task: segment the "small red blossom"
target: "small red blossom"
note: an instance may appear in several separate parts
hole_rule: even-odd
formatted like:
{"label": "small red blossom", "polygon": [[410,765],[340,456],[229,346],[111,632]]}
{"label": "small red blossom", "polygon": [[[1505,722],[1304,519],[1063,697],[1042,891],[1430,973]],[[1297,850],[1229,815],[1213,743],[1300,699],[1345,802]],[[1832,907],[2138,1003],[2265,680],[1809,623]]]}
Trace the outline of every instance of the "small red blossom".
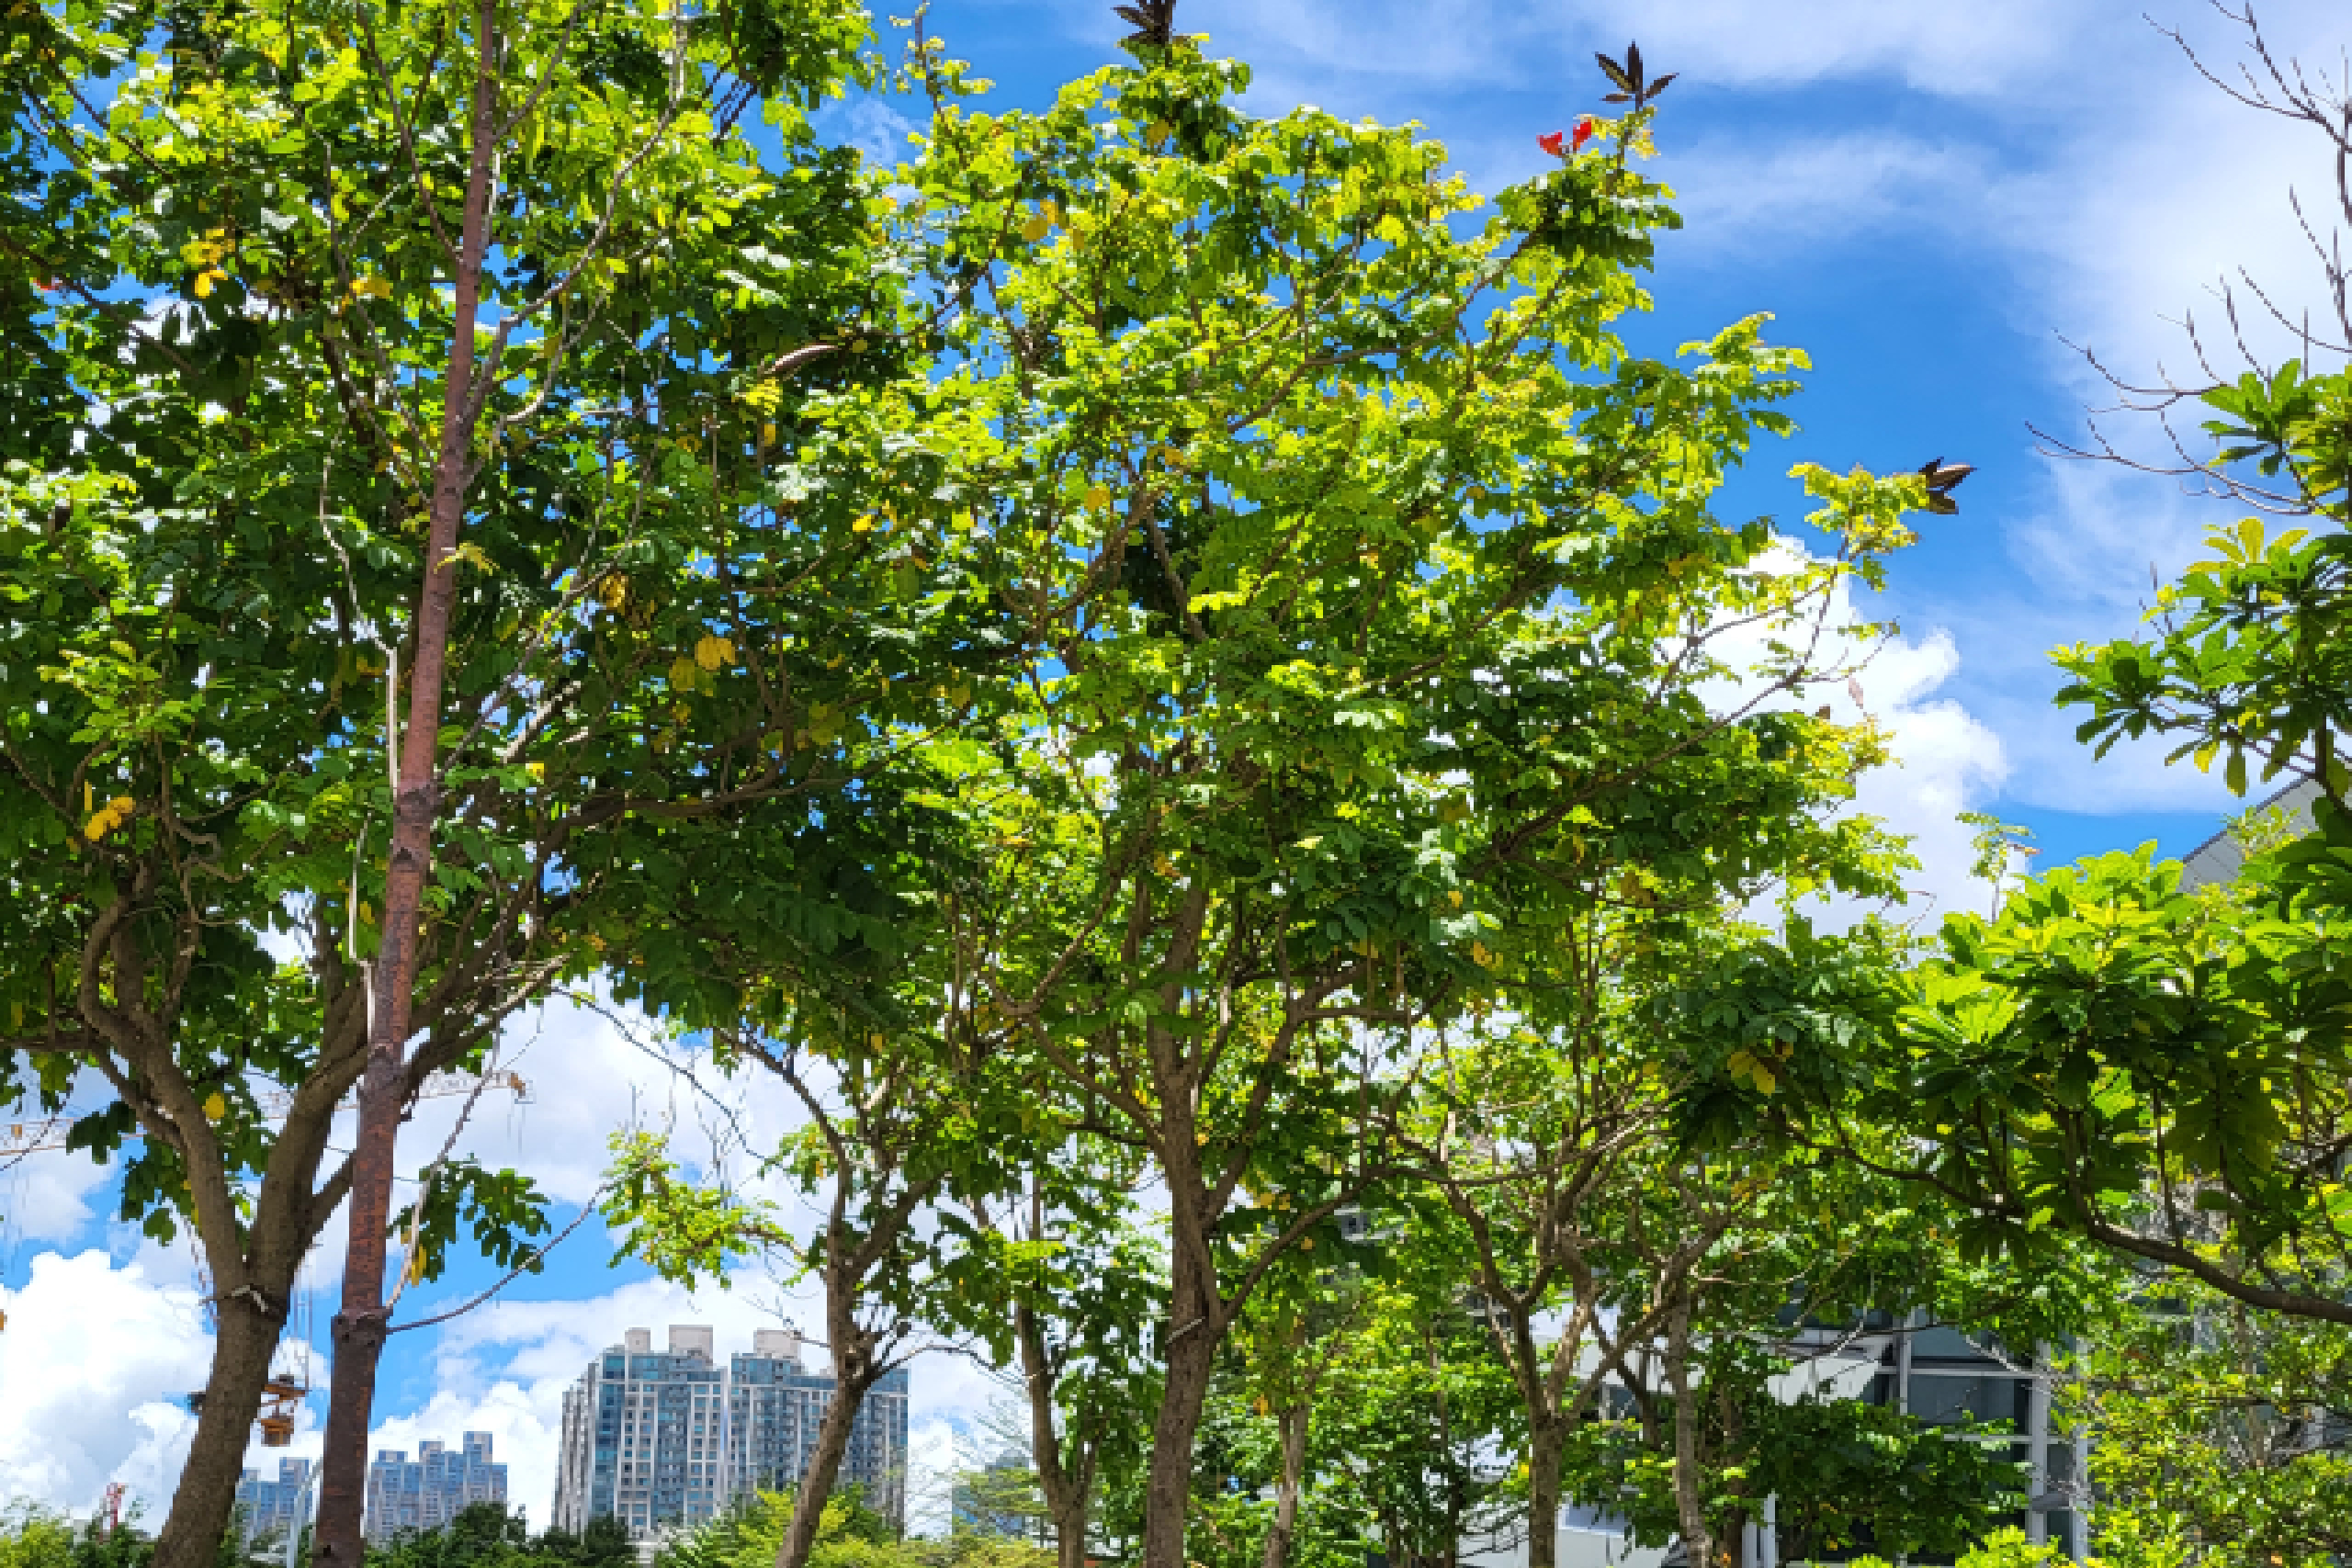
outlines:
{"label": "small red blossom", "polygon": [[1593,121],[1588,117],[1578,120],[1574,128],[1571,151],[1579,150],[1593,135],[1595,131]]}
{"label": "small red blossom", "polygon": [[1555,130],[1538,137],[1539,147],[1547,153],[1556,157],[1565,156],[1565,147],[1566,132]]}

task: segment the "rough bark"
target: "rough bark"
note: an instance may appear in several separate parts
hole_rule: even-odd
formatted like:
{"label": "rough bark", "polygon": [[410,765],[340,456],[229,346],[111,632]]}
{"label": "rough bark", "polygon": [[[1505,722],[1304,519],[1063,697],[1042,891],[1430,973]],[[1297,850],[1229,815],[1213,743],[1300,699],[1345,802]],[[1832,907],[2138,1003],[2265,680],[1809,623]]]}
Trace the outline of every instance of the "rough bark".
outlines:
{"label": "rough bark", "polygon": [[422,590],[413,627],[409,712],[401,753],[391,848],[389,853],[367,1065],[362,1077],[349,1201],[349,1241],[340,1309],[333,1322],[334,1370],[322,1461],[313,1560],[324,1568],[357,1568],[361,1561],[367,1441],[379,1358],[388,1325],[384,1295],[385,1230],[390,1213],[397,1134],[403,1106],[403,1059],[420,959],[419,925],[439,809],[438,755],[447,647],[456,591],[455,557],[471,471],[471,442],[479,410],[475,385],[475,333],[489,235],[489,209],[493,169],[499,49],[494,0],[478,5],[469,169],[461,237],[453,283],[452,333]]}
{"label": "rough bark", "polygon": [[1558,1542],[1558,1517],[1562,1496],[1561,1472],[1565,1436],[1564,1424],[1549,1418],[1531,1422],[1528,1460],[1530,1470],[1527,1520],[1529,1568],[1556,1568]]}
{"label": "rough bark", "polygon": [[[1175,1322],[1163,1354],[1166,1382],[1155,1423],[1148,1468],[1143,1560],[1145,1568],[1188,1568],[1185,1545],[1193,1450],[1220,1335],[1197,1314]],[[1176,1300],[1184,1303],[1187,1293],[1179,1292]]]}
{"label": "rough bark", "polygon": [[214,1351],[194,1439],[156,1545],[155,1564],[209,1565],[218,1562],[220,1544],[230,1525],[250,1427],[254,1419],[286,1316],[283,1295],[278,1295],[273,1310],[266,1311],[243,1295],[219,1301]]}
{"label": "rough bark", "polygon": [[1283,1407],[1278,1414],[1282,1469],[1276,1490],[1275,1511],[1265,1543],[1262,1568],[1285,1568],[1295,1536],[1303,1489],[1310,1417],[1309,1406],[1303,1403]]}

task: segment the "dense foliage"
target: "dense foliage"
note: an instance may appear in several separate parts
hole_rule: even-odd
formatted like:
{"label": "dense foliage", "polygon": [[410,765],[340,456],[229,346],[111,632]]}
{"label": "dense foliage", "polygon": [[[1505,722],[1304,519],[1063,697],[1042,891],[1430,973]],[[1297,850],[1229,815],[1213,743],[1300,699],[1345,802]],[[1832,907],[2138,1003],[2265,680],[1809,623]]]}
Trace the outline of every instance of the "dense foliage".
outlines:
{"label": "dense foliage", "polygon": [[[2145,852],[2006,881],[2007,833],[1986,818],[1988,912],[1815,928],[1808,899],[1900,903],[1909,852],[1849,807],[1887,737],[1830,707],[1887,634],[1854,610],[1968,470],[1791,472],[1804,525],[1718,513],[1726,478],[1791,423],[1804,358],[1753,315],[1665,357],[1632,347],[1673,197],[1645,174],[1669,77],[1604,58],[1611,118],[1545,139],[1545,172],[1487,197],[1419,130],[1253,107],[1249,70],[1176,29],[1170,0],[1127,6],[1126,61],[1003,111],[916,21],[895,68],[842,0],[240,6],[17,7],[0,73],[0,1103],[77,1113],[73,1146],[121,1163],[123,1218],[202,1247],[220,1325],[194,1453],[161,1538],[17,1510],[0,1533],[2,1568],[215,1568],[249,1423],[300,1260],[341,1203],[358,1227],[338,1336],[334,1460],[366,1435],[388,1222],[404,1282],[433,1278],[460,1244],[526,1270],[551,1223],[530,1173],[436,1159],[405,1213],[387,1209],[392,1131],[435,1069],[492,1072],[502,1027],[565,983],[589,983],[795,1101],[791,1130],[700,1169],[643,1127],[616,1134],[603,1216],[666,1279],[721,1281],[751,1254],[820,1290],[837,1388],[801,1480],[662,1546],[664,1568],[1333,1568],[1449,1564],[1477,1542],[1553,1568],[1562,1507],[1713,1568],[1769,1515],[1784,1554],[2037,1562],[2011,1535],[2035,1482],[1998,1422],[1939,1425],[1818,1384],[1845,1348],[1948,1324],[2030,1354],[2069,1423],[2095,1426],[2098,1545],[2119,1568],[2315,1568],[2352,1549],[2350,1331],[2352,779],[2343,760],[2352,375],[2298,360],[2165,396],[2211,416],[2205,479],[2301,526],[2237,525],[2160,598],[2149,634],[2062,654],[2090,744],[2158,735],[2231,785],[2302,779],[2311,818],[2247,817],[2235,879],[2195,889]],[[945,1342],[1008,1370],[1002,1463],[966,1480],[966,1529],[923,1542],[835,1486],[861,1398],[889,1370]],[[635,1550],[607,1520],[575,1540],[486,1506],[369,1551],[381,1568],[614,1568]],[[812,106],[865,86],[928,99],[912,155],[884,172],[814,135]],[[363,1084],[360,1154],[328,1145],[336,1108]]]}

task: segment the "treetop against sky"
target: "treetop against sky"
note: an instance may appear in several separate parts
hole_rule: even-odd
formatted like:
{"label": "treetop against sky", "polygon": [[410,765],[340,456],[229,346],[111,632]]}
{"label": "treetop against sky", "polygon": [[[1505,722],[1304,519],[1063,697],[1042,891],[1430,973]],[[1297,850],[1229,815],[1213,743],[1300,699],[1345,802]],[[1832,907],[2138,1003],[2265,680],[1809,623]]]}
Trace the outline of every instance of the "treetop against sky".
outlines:
{"label": "treetop against sky", "polygon": [[[1940,911],[1981,903],[1958,810],[1982,807],[2034,828],[2050,861],[2154,838],[2177,854],[2213,829],[2225,801],[2215,776],[2159,767],[2160,750],[2130,744],[2095,765],[2047,699],[2064,679],[2045,659],[2052,645],[2127,633],[2157,574],[2176,574],[2218,513],[2163,481],[2041,457],[2028,423],[2066,436],[2101,391],[2060,334],[2129,372],[2180,357],[2181,338],[2163,318],[2212,308],[2202,288],[2226,265],[2286,280],[2292,236],[2281,175],[2301,172],[2266,122],[2220,105],[2165,39],[2128,12],[2092,4],[1779,7],[1428,5],[1257,6],[1191,0],[1182,24],[1254,68],[1245,105],[1261,116],[1315,104],[1341,118],[1420,122],[1472,192],[1492,193],[1553,164],[1543,138],[1603,108],[1590,54],[1637,35],[1655,69],[1678,73],[1649,173],[1677,192],[1684,229],[1659,236],[1651,313],[1622,324],[1634,352],[1662,355],[1758,310],[1810,356],[1793,443],[1766,443],[1716,503],[1724,515],[1799,519],[1809,505],[1782,470],[1798,457],[1898,473],[1938,453],[1976,465],[1960,518],[1916,518],[1921,537],[1842,613],[1902,622],[1903,636],[1823,699],[1841,723],[1875,716],[1902,765],[1866,776],[1858,803],[1918,840],[1919,886]],[[9,1331],[0,1335],[0,1464],[39,1494],[78,1504],[116,1473],[161,1501],[190,1423],[171,1400],[203,1382],[205,1335],[184,1250],[110,1226],[119,1177],[49,1155],[0,1174]],[[811,1301],[782,1286],[688,1295],[631,1263],[611,1272],[594,1221],[498,1305],[394,1342],[378,1405],[378,1441],[397,1447],[476,1427],[497,1432],[521,1501],[545,1508],[559,1390],[625,1323],[696,1319],[740,1341],[771,1300]],[[480,1115],[460,1145],[492,1167],[522,1161],[559,1206],[588,1202],[603,1177],[605,1132],[628,1118],[673,1122],[689,1149],[720,1132],[715,1106],[653,1060],[662,1050],[610,1009],[560,1002],[508,1027],[503,1064],[525,1075],[560,1060],[563,1091]],[[1057,87],[1108,60],[1123,25],[1092,4],[995,5],[970,0],[933,9],[930,28],[996,85],[982,104],[1045,110]],[[816,110],[820,138],[894,163],[928,111],[915,96],[870,91]],[[931,1359],[915,1374],[918,1427],[984,1404],[988,1385],[961,1362]],[[788,1090],[753,1074],[712,1090],[735,1116],[775,1128],[796,1118]],[[2283,50],[2327,42],[2328,8],[2306,5],[2266,16]],[[461,1258],[424,1302],[461,1299],[498,1271]],[[403,1148],[437,1148],[455,1106],[422,1106]],[[344,1245],[334,1225],[311,1266],[317,1288],[331,1290]],[[2205,17],[2159,17],[2226,48]]]}

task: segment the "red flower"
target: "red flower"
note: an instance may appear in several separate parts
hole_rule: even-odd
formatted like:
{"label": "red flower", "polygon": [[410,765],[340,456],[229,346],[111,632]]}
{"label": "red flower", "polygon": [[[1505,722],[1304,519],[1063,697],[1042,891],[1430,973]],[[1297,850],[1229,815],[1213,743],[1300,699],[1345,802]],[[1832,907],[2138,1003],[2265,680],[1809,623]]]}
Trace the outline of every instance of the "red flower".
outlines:
{"label": "red flower", "polygon": [[1578,120],[1574,129],[1571,151],[1579,150],[1594,135],[1594,124],[1589,117]]}
{"label": "red flower", "polygon": [[1556,157],[1565,156],[1564,149],[1566,134],[1558,130],[1538,137],[1539,147],[1547,153]]}

